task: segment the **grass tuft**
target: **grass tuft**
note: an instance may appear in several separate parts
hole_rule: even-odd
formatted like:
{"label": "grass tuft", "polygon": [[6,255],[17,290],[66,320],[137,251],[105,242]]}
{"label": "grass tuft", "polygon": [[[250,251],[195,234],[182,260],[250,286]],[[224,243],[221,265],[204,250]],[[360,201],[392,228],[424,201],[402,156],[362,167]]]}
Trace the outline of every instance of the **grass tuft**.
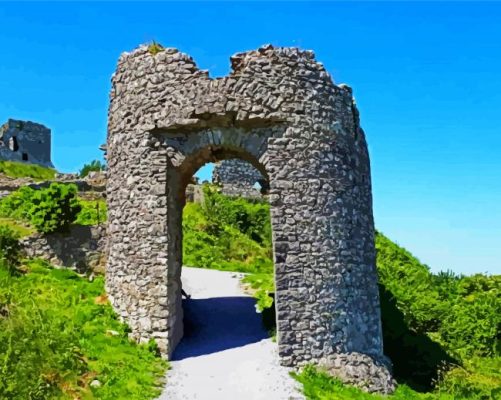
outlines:
{"label": "grass tuft", "polygon": [[150,54],[154,56],[164,50],[164,47],[160,44],[154,41],[152,41],[152,43],[148,45],[148,50]]}

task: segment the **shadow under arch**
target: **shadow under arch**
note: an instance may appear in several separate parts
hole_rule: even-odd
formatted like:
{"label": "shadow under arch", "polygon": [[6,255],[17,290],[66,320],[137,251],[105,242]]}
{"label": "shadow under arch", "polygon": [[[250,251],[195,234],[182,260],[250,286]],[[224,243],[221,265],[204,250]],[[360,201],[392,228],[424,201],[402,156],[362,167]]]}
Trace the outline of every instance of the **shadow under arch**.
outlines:
{"label": "shadow under arch", "polygon": [[181,360],[187,358],[210,354],[258,342],[269,337],[262,324],[261,315],[256,312],[254,298],[241,296],[233,297],[216,297],[200,299],[189,299],[183,300],[184,318],[184,338],[177,347],[173,354],[172,360]]}

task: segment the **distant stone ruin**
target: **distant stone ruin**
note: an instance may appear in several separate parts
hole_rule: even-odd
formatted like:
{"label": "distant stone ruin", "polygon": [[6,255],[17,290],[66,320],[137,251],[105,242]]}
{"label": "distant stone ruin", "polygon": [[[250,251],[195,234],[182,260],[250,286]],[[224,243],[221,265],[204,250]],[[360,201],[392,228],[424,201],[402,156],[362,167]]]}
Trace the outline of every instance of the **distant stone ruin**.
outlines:
{"label": "distant stone ruin", "polygon": [[394,385],[383,350],[379,299],[376,273],[370,166],[365,136],[359,124],[359,115],[349,86],[334,84],[329,74],[311,51],[267,46],[231,57],[232,70],[227,77],[210,79],[207,72],[199,69],[191,57],[172,48],[150,50],[146,45],[130,53],[122,53],[112,82],[107,141],[108,178],[107,186],[109,255],[106,268],[106,288],[113,306],[131,327],[133,337],[142,342],[154,338],[163,354],[170,357],[183,335],[183,313],[181,296],[182,248],[182,210],[186,200],[185,191],[195,172],[206,163],[238,158],[251,163],[261,174],[269,188],[276,290],[277,340],[282,365],[293,366],[315,363],[324,365],[334,374],[369,391],[392,392]]}
{"label": "distant stone ruin", "polygon": [[259,197],[263,194],[267,193],[267,181],[259,171],[249,163],[238,159],[228,159],[217,163],[214,167],[212,178],[212,182],[216,184],[221,185],[223,194],[231,196],[240,196],[249,198]]}
{"label": "distant stone ruin", "polygon": [[44,125],[28,121],[24,121],[9,119],[5,124],[0,127],[0,160],[16,161],[29,163],[54,168],[51,160],[51,131]]}

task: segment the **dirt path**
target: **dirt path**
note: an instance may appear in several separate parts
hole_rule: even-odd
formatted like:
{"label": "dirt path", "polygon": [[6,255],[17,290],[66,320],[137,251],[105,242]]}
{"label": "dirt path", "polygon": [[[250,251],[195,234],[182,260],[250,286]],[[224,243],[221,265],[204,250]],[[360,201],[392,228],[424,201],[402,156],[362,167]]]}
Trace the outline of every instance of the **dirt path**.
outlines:
{"label": "dirt path", "polygon": [[254,299],[243,293],[239,283],[241,274],[211,270],[183,267],[183,288],[192,296],[192,300],[185,300],[183,305],[185,312],[185,336],[175,351],[170,370],[167,375],[167,384],[160,400],[278,400],[303,399],[299,384],[287,374],[289,370],[279,365],[276,344],[268,336],[261,323],[261,316],[255,312]]}

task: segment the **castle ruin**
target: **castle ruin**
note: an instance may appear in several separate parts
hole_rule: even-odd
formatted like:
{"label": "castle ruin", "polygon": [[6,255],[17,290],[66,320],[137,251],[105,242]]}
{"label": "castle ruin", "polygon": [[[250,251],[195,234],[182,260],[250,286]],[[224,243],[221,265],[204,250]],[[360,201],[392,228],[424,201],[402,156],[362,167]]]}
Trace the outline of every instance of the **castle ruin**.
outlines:
{"label": "castle ruin", "polygon": [[51,157],[51,131],[43,125],[29,121],[24,121],[9,119],[5,124],[0,127],[0,160],[15,161],[41,165],[41,166],[53,168]]}

